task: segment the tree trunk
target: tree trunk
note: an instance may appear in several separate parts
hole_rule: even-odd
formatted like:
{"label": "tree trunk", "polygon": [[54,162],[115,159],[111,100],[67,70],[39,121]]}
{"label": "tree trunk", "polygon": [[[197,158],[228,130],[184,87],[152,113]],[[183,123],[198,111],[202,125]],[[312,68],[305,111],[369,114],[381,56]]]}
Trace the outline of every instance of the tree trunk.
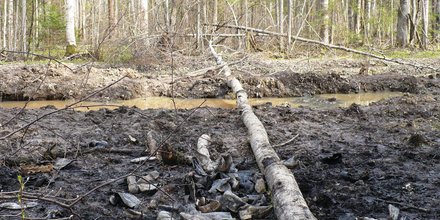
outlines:
{"label": "tree trunk", "polygon": [[2,41],[3,39],[3,48],[7,48],[7,34],[5,33],[9,32],[7,30],[7,20],[8,16],[7,11],[7,3],[9,2],[5,1],[4,0],[3,13],[3,28],[2,33],[3,37]]}
{"label": "tree trunk", "polygon": [[360,12],[362,7],[362,1],[360,0],[354,0],[356,1],[355,3],[354,20],[354,26],[355,34],[360,34],[361,20]]}
{"label": "tree trunk", "polygon": [[[247,95],[241,84],[231,73],[230,69],[227,65],[222,68],[228,85],[236,95],[237,99],[237,107],[242,113],[242,119],[248,131],[251,147],[260,170],[264,175],[271,192],[273,206],[278,220],[314,220],[316,219],[310,211],[304,198],[292,173],[282,162],[270,144],[266,130],[261,122],[254,113],[251,106],[248,104]],[[217,54],[210,42],[209,46],[212,54],[215,57],[217,65],[221,65],[225,64],[221,57]]]}
{"label": "tree trunk", "polygon": [[353,6],[354,6],[353,3],[354,3],[353,0],[348,0],[348,7],[347,11],[348,15],[348,29],[353,32],[355,32],[355,27],[354,22],[355,24],[355,16],[354,18],[355,12]]}
{"label": "tree trunk", "polygon": [[14,20],[13,16],[14,8],[14,2],[13,0],[9,0],[8,3],[8,23],[7,21],[8,29],[8,49],[12,50],[13,49],[14,33]]}
{"label": "tree trunk", "polygon": [[408,43],[408,28],[409,8],[409,4],[408,0],[400,0],[400,6],[398,10],[397,33],[396,40],[398,46],[402,47],[406,47]]}
{"label": "tree trunk", "polygon": [[22,51],[27,51],[27,33],[26,35],[27,27],[26,7],[26,0],[22,0]]}
{"label": "tree trunk", "polygon": [[364,0],[364,40],[367,41],[368,41],[370,33],[370,27],[371,9],[371,0]]}
{"label": "tree trunk", "polygon": [[422,25],[423,23],[422,32],[422,45],[424,49],[427,49],[428,41],[429,15],[429,0],[423,0],[422,3]]}
{"label": "tree trunk", "polygon": [[330,21],[329,12],[329,0],[320,0],[320,4],[321,20],[321,24],[320,33],[321,41],[324,43],[329,43],[329,25]]}
{"label": "tree trunk", "polygon": [[147,38],[145,39],[148,39],[149,29],[149,11],[148,13],[149,7],[149,0],[141,0],[141,30],[142,30],[141,32],[145,34]]}
{"label": "tree trunk", "polygon": [[66,37],[67,43],[65,56],[69,56],[75,53],[76,48],[75,29],[75,23],[74,19],[75,15],[75,0],[66,0]]}
{"label": "tree trunk", "polygon": [[[284,33],[284,27],[283,29],[284,21],[283,23],[284,13],[284,7],[283,0],[279,0],[278,3],[278,16],[279,20],[278,21],[279,33],[282,34]],[[284,38],[279,38],[279,46],[280,50],[283,50],[284,48]]]}
{"label": "tree trunk", "polygon": [[437,0],[436,3],[434,11],[435,15],[435,22],[434,35],[437,42],[438,44],[440,41],[440,0]]}
{"label": "tree trunk", "polygon": [[198,49],[202,49],[202,42],[201,20],[201,0],[198,0],[197,3],[197,12],[196,29],[197,29],[196,32],[197,32],[196,35],[197,47]]}
{"label": "tree trunk", "polygon": [[291,47],[291,44],[292,40],[291,42],[292,30],[292,12],[293,4],[293,0],[288,0],[288,25],[287,30],[288,28],[287,32],[288,38],[288,48],[290,51]]}
{"label": "tree trunk", "polygon": [[419,0],[411,0],[411,10],[410,8],[411,14],[409,18],[412,18],[410,19],[409,36],[409,44],[412,45],[416,37],[417,33],[417,29],[419,21]]}
{"label": "tree trunk", "polygon": [[[112,30],[116,25],[115,10],[115,0],[108,0],[108,20],[109,26],[108,31],[111,32],[112,32]],[[111,38],[112,36],[112,34],[111,34],[107,37]]]}
{"label": "tree trunk", "polygon": [[213,22],[214,24],[218,24],[218,0],[214,0],[213,13]]}

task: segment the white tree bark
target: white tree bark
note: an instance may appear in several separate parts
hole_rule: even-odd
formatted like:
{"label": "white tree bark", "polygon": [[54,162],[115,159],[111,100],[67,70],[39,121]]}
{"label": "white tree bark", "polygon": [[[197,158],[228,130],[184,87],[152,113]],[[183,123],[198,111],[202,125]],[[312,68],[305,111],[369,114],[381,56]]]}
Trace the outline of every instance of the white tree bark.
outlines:
{"label": "white tree bark", "polygon": [[[285,167],[276,153],[270,144],[266,130],[261,122],[254,113],[251,106],[248,104],[247,95],[240,82],[233,76],[229,67],[226,64],[223,68],[223,72],[229,86],[236,95],[237,101],[237,108],[241,111],[243,121],[248,130],[251,147],[260,170],[264,175],[271,192],[272,200],[276,215],[279,220],[312,220],[316,219],[310,211],[306,202],[291,171]],[[210,41],[209,47],[212,54],[215,57],[217,65],[224,65],[225,63],[219,55],[215,51]]]}
{"label": "white tree bark", "polygon": [[320,0],[320,12],[322,13],[321,16],[321,28],[320,33],[321,41],[326,44],[329,43],[329,25],[330,21],[329,14],[329,0]]}
{"label": "white tree bark", "polygon": [[7,13],[7,1],[4,1],[3,12],[3,31],[2,29],[3,40],[2,38],[3,42],[2,42],[3,44],[3,48],[7,48],[7,18],[8,18]]}
{"label": "white tree bark", "polygon": [[66,40],[68,45],[76,46],[75,29],[75,19],[74,21],[75,15],[75,0],[66,0]]}
{"label": "white tree bark", "polygon": [[7,30],[8,34],[8,38],[7,42],[8,46],[7,47],[12,50],[13,48],[13,41],[15,41],[13,37],[14,37],[14,23],[13,18],[14,6],[14,2],[13,0],[9,0],[8,3],[8,17],[7,21],[8,28]]}
{"label": "white tree bark", "polygon": [[292,12],[293,4],[293,0],[288,0],[288,28],[287,26],[288,44],[289,49],[290,51],[291,44],[292,40],[291,42],[292,30]]}
{"label": "white tree bark", "polygon": [[438,44],[440,41],[440,0],[437,0],[435,6],[434,13],[435,11],[435,29],[434,31],[437,42]]}
{"label": "white tree bark", "polygon": [[402,47],[406,47],[408,43],[408,26],[409,6],[409,1],[407,0],[400,0],[400,6],[398,9],[397,33],[396,38],[397,44]]}
{"label": "white tree bark", "polygon": [[22,51],[27,51],[27,47],[26,49],[27,43],[27,33],[26,35],[27,28],[27,24],[26,7],[26,0],[22,0]]}
{"label": "white tree bark", "polygon": [[426,50],[428,43],[428,35],[429,29],[428,31],[429,25],[429,0],[423,0],[422,3],[422,25],[423,23],[422,30],[422,45]]}

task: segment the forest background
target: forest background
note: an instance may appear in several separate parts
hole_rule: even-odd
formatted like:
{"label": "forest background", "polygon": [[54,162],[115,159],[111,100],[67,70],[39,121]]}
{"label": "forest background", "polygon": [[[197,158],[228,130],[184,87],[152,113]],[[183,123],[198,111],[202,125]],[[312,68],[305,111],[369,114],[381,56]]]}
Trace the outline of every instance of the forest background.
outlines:
{"label": "forest background", "polygon": [[[148,58],[165,49],[171,49],[185,55],[196,55],[207,51],[208,40],[213,40],[215,44],[220,44],[232,51],[264,51],[276,58],[284,57],[319,56],[327,52],[318,47],[310,47],[295,41],[294,36],[317,40],[326,43],[355,48],[377,54],[383,54],[393,57],[409,56],[413,57],[415,52],[420,56],[437,56],[438,44],[440,40],[440,0],[275,0],[81,0],[2,0],[0,7],[1,30],[0,41],[3,49],[2,60],[30,59],[24,53],[35,53],[56,57],[71,56],[84,57],[111,63],[148,62]],[[255,32],[245,28],[253,28],[282,34],[277,36]],[[22,52],[20,56],[6,52]]]}

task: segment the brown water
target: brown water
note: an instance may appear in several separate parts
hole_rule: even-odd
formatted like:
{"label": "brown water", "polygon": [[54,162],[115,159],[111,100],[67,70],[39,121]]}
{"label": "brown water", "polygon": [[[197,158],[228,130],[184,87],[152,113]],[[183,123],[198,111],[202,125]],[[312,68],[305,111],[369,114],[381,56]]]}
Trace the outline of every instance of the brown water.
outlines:
{"label": "brown water", "polygon": [[[317,108],[325,108],[347,107],[353,103],[364,105],[368,105],[373,102],[402,95],[402,93],[396,92],[380,92],[378,93],[342,94],[328,94],[306,97],[280,98],[271,98],[251,99],[249,100],[251,105],[258,105],[270,102],[273,106],[288,105],[292,107],[307,106]],[[83,102],[75,106],[75,109],[81,111],[97,110],[101,108],[105,108],[114,109],[120,106],[135,106],[141,109],[174,109],[174,105],[171,98],[165,97],[148,97],[129,100],[106,102]],[[74,100],[67,100],[63,101],[32,101],[28,103],[26,108],[33,109],[51,105],[57,108],[62,108],[75,102]],[[206,101],[202,106],[205,107],[209,107],[231,109],[235,107],[235,100],[219,99],[206,99]],[[176,107],[180,109],[189,109],[198,107],[205,99],[175,99]],[[22,108],[27,103],[23,101],[8,101],[6,102],[0,102],[0,108]],[[328,100],[335,97],[336,101],[330,101]]]}

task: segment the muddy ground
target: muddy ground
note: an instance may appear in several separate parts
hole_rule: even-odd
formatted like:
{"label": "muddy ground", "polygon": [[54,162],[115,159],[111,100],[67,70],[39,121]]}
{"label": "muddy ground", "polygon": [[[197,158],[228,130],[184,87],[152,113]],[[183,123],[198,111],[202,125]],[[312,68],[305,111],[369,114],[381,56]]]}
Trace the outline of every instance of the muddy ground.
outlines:
{"label": "muddy ground", "polygon": [[[439,219],[440,207],[440,92],[438,76],[434,73],[420,72],[403,67],[393,68],[377,62],[377,69],[366,75],[357,74],[363,61],[340,61],[314,61],[320,66],[312,70],[306,68],[300,73],[282,68],[270,74],[268,63],[267,72],[249,73],[246,68],[257,68],[243,65],[241,78],[252,94],[284,96],[338,92],[376,91],[389,90],[407,92],[404,96],[381,101],[367,106],[352,105],[351,107],[325,110],[306,108],[274,107],[269,104],[256,106],[254,110],[265,126],[272,144],[279,144],[297,135],[296,140],[275,149],[283,160],[294,156],[297,164],[292,170],[312,211],[318,219],[354,219],[358,217],[387,219],[389,203],[400,209],[400,219]],[[134,108],[121,108],[114,110],[83,112],[68,110],[51,114],[26,129],[0,141],[0,192],[11,192],[19,189],[17,175],[22,174],[26,182],[24,191],[38,197],[44,195],[52,200],[68,204],[79,195],[83,195],[95,186],[133,171],[138,165],[129,161],[144,154],[148,131],[156,131],[162,140],[166,140],[165,148],[181,155],[194,155],[197,139],[204,133],[211,135],[212,141],[209,147],[212,157],[217,158],[221,155],[231,155],[238,171],[257,172],[257,166],[251,152],[245,128],[237,110],[202,108],[195,110],[142,110]],[[115,192],[128,192],[125,179],[118,180],[92,192],[69,209],[49,201],[35,200],[39,205],[25,210],[26,215],[33,218],[79,216],[84,219],[118,219],[135,218],[154,219],[160,210],[183,211],[189,192],[188,174],[195,173],[192,165],[184,160],[173,162],[149,161],[137,170],[136,174],[141,176],[151,171],[159,171],[160,175],[156,182],[170,197],[162,193],[135,193],[142,203],[134,209],[143,213],[143,217],[137,216],[122,204],[111,205],[109,199]],[[4,99],[23,98],[30,94],[37,99],[74,97],[100,87],[128,72],[130,79],[95,98],[132,98],[137,96],[166,94],[163,89],[154,90],[152,80],[161,88],[165,84],[159,79],[170,79],[167,75],[152,75],[127,69],[95,69],[87,83],[66,84],[66,79],[77,80],[88,73],[57,72],[61,67],[49,67],[55,70],[44,79],[44,66],[15,66],[0,69],[5,77],[1,84]],[[207,97],[228,95],[224,83],[211,73],[193,78],[177,81],[175,93],[185,97]],[[0,109],[0,137],[4,136],[40,116],[56,110],[50,107],[33,110],[25,110],[15,117],[21,109]],[[19,219],[20,210],[0,209],[0,219]],[[49,168],[58,158],[66,158],[74,160],[71,164],[59,170]],[[32,92],[31,88],[42,81],[46,84],[58,80],[57,84],[44,92]],[[8,194],[2,193],[0,203],[17,201],[16,193]],[[257,192],[240,188],[236,192],[241,198]],[[206,190],[199,190],[196,195],[210,197]],[[265,75],[267,81],[257,80],[257,75]],[[133,92],[133,85],[139,86],[139,93]],[[13,84],[15,93],[7,91]],[[80,84],[84,90],[74,90]],[[273,219],[273,213],[263,219]],[[191,88],[189,81],[198,84]],[[73,88],[70,96],[67,88]]]}

